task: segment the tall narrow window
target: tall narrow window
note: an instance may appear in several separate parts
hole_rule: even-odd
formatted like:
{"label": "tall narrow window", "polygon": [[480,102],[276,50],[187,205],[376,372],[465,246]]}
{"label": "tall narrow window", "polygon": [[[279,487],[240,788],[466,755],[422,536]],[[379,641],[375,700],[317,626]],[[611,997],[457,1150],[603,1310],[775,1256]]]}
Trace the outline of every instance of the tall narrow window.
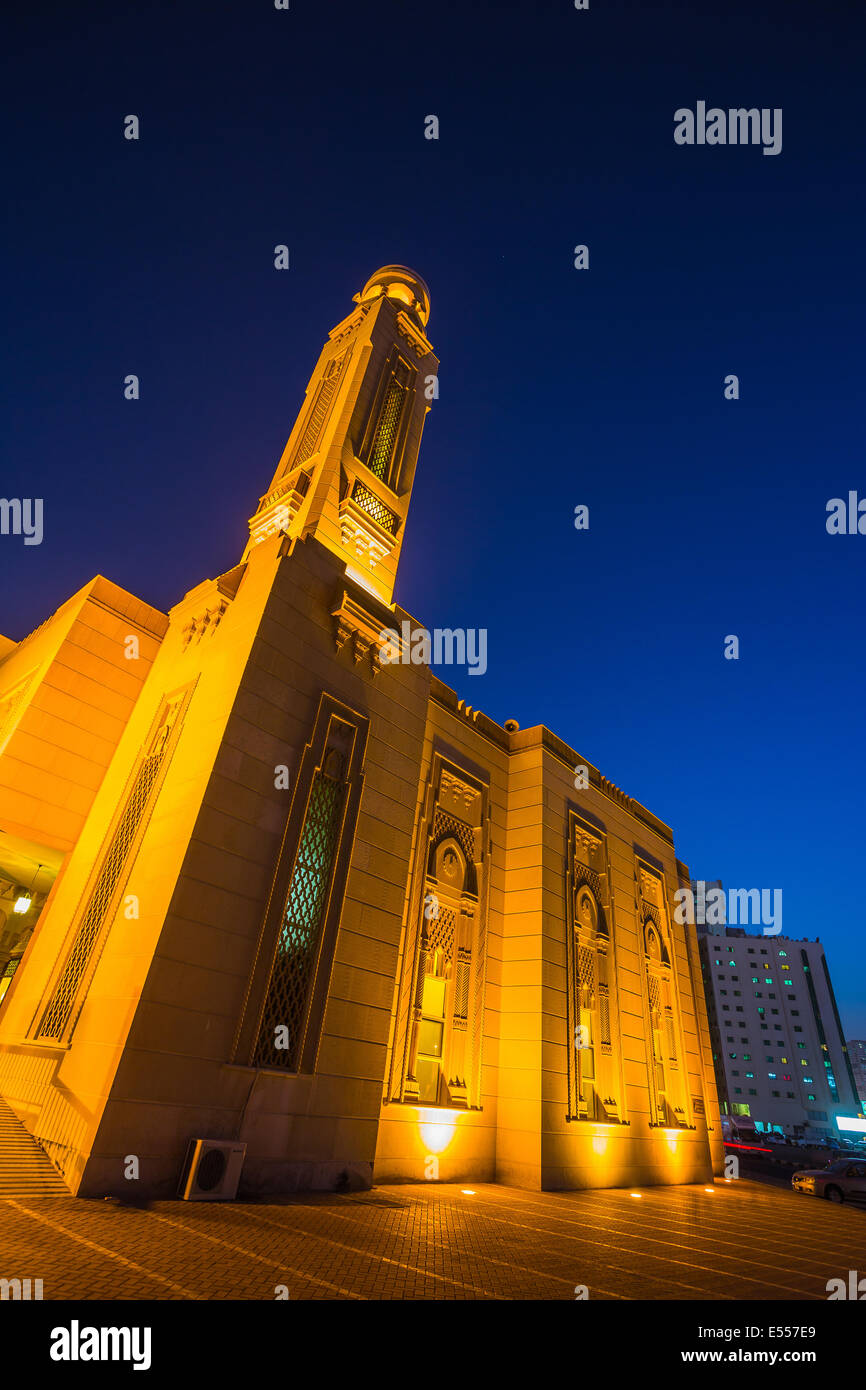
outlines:
{"label": "tall narrow window", "polygon": [[436,1106],[440,1103],[443,1080],[443,1061],[445,1054],[446,1006],[452,967],[450,944],[453,948],[453,913],[441,907],[439,916],[432,925],[433,933],[427,933],[424,954],[424,969],[421,981],[421,1014],[417,1044],[416,1073],[419,1085],[419,1101]]}
{"label": "tall narrow window", "polygon": [[453,770],[436,755],[424,813],[427,833],[420,836],[412,915],[405,929],[403,968],[394,1021],[392,1061],[388,1092],[391,1100],[433,1106],[469,1108],[480,1105],[480,1075],[485,953],[485,913],[479,889],[484,858],[485,793],[481,785]]}
{"label": "tall narrow window", "polygon": [[355,821],[363,784],[363,759],[369,725],[367,719],[323,693],[310,742],[304,750],[251,975],[233,1054],[240,1063],[289,1071],[313,1072],[324,1018]]}
{"label": "tall narrow window", "polygon": [[331,360],[327,366],[315,394],[313,406],[311,410],[293,462],[292,468],[304,463],[314,454],[318,445],[322,429],[337,388],[346,358],[345,354],[340,358]]}
{"label": "tall narrow window", "polygon": [[281,919],[274,963],[254,1056],[254,1065],[280,1067],[291,1070],[298,1069],[302,1030],[333,871],[345,795],[344,758],[334,747],[327,751],[324,764],[314,775],[307,811],[287,899]]}
{"label": "tall narrow window", "polygon": [[610,944],[606,922],[595,892],[585,883],[578,886],[575,913],[574,969],[575,1067],[575,1118],[616,1120],[618,1107],[610,1091],[614,1090],[611,1064],[606,1059],[612,1055],[609,980],[609,963]]}
{"label": "tall narrow window", "polygon": [[183,713],[191,690],[167,702],[134,774],[131,787],[110,836],[76,931],[72,946],[36,1034],[38,1038],[61,1039],[69,1023],[83,982],[93,966],[97,944],[102,936],[104,924],[129,874],[144,827],[152,811],[161,773],[175,744]]}
{"label": "tall narrow window", "polygon": [[380,391],[376,410],[368,428],[362,458],[372,473],[392,489],[396,489],[407,415],[407,408],[414,371],[398,354],[388,363],[383,387]]}
{"label": "tall narrow window", "polygon": [[0,979],[0,1001],[1,1003],[8,989],[20,963],[20,957],[13,957],[8,962]]}
{"label": "tall narrow window", "polygon": [[572,812],[569,821],[568,926],[567,954],[569,982],[567,999],[569,1118],[609,1123],[622,1123],[620,1100],[622,1089],[619,1058],[615,1052],[616,1004],[613,996],[614,974],[614,947],[611,930],[609,878],[605,838]]}
{"label": "tall narrow window", "polygon": [[641,922],[648,1016],[647,1055],[650,1091],[651,1124],[666,1127],[685,1127],[688,1122],[684,1107],[685,1081],[679,1055],[679,1007],[670,944],[670,931],[665,902],[663,883],[656,875],[640,868]]}

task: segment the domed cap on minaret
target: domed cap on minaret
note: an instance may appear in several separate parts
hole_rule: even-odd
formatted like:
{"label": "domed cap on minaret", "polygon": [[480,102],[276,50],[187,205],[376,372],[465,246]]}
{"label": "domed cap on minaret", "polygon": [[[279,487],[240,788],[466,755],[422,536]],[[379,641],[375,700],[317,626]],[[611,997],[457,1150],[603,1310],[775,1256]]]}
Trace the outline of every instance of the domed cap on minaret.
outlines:
{"label": "domed cap on minaret", "polygon": [[357,298],[358,302],[363,303],[376,299],[383,295],[401,302],[415,319],[421,328],[425,327],[428,321],[430,312],[430,297],[428,287],[422,278],[409,268],[401,265],[390,265],[377,270],[367,282]]}

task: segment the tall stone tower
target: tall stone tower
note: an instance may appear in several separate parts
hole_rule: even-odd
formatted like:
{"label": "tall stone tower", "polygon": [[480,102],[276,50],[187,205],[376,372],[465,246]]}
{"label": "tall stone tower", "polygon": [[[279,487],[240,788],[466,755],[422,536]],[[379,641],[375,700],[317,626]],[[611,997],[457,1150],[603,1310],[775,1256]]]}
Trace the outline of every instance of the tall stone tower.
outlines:
{"label": "tall stone tower", "polygon": [[245,1150],[241,1194],[368,1185],[376,1179],[503,1181],[535,1189],[706,1180],[721,1159],[720,1130],[696,939],[673,912],[675,888],[690,881],[669,828],[544,726],[497,725],[416,660],[381,660],[382,636],[413,622],[392,598],[424,420],[435,391],[437,360],[425,335],[430,301],[424,281],[404,266],[387,266],[372,276],[323,348],[270,488],[254,514],[240,562],[191,589],[165,616],[98,578],[21,643],[0,645],[0,870],[14,889],[25,861],[60,867],[26,947],[6,967],[0,1015],[0,1093],[30,1128],[75,1193],[174,1196],[190,1140]]}
{"label": "tall stone tower", "polygon": [[[272,483],[254,515],[240,563],[194,587],[173,607],[118,743],[77,841],[54,886],[0,1012],[0,1088],[78,1192],[128,1191],[120,1158],[136,1154],[148,1192],[172,1193],[187,1136],[224,1136],[249,1143],[245,1177],[256,1189],[328,1184],[347,1167],[369,1183],[379,1108],[430,680],[429,668],[406,664],[382,667],[378,636],[407,617],[391,601],[421,436],[438,364],[425,332],[430,306],[425,282],[403,266],[388,266],[374,274],[355,298],[354,311],[329,334]],[[118,619],[108,640],[121,669],[144,675],[145,660],[124,660],[130,620]]]}
{"label": "tall stone tower", "polygon": [[390,604],[426,412],[434,391],[438,362],[424,332],[430,313],[429,292],[423,280],[405,267],[394,265],[378,270],[355,298],[357,308],[331,331],[311,377],[305,400],[269,487],[250,523],[249,550],[275,531],[285,531],[290,537],[314,535],[350,566],[350,574]]}

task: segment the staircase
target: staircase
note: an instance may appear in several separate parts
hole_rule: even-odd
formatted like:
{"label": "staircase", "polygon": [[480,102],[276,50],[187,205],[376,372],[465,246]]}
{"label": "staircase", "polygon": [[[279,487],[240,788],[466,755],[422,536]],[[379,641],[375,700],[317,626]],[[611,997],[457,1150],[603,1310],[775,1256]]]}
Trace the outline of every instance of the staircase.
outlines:
{"label": "staircase", "polygon": [[8,1105],[0,1098],[0,1199],[69,1195],[68,1189],[46,1155]]}

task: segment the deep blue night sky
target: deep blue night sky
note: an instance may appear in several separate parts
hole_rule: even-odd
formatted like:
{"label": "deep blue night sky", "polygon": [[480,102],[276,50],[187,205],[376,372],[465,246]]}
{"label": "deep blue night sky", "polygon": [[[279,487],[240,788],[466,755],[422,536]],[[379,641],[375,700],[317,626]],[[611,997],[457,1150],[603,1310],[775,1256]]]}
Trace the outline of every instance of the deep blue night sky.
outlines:
{"label": "deep blue night sky", "polygon": [[[6,415],[2,494],[45,499],[43,545],[0,536],[1,631],[20,639],[98,571],[164,610],[198,582],[235,564],[296,414],[321,343],[373,269],[395,260],[416,268],[431,287],[430,337],[441,359],[440,396],[428,417],[396,596],[426,626],[488,628],[488,674],[439,673],[494,719],[546,724],[674,828],[679,853],[695,874],[734,887],[783,888],[785,935],[823,938],[848,1035],[866,1037],[862,933],[864,714],[863,582],[866,536],[828,536],[826,500],[866,488],[863,459],[864,13],[861,3],[592,0],[588,13],[563,0],[516,4],[293,1],[287,14],[266,1],[39,6],[15,21],[6,80],[9,343],[2,368]],[[783,108],[783,152],[772,158],[756,147],[677,147],[673,139],[675,109],[707,105]],[[125,374],[141,376],[141,401],[123,400]],[[292,269],[274,270],[273,246],[288,243]],[[575,244],[590,245],[590,271],[573,269]],[[725,374],[739,375],[741,400],[723,400]],[[126,114],[140,115],[141,140],[122,138]],[[740,661],[723,660],[725,635],[740,636]],[[576,504],[590,505],[590,531],[573,529]],[[428,113],[441,120],[439,142],[423,139]]]}

